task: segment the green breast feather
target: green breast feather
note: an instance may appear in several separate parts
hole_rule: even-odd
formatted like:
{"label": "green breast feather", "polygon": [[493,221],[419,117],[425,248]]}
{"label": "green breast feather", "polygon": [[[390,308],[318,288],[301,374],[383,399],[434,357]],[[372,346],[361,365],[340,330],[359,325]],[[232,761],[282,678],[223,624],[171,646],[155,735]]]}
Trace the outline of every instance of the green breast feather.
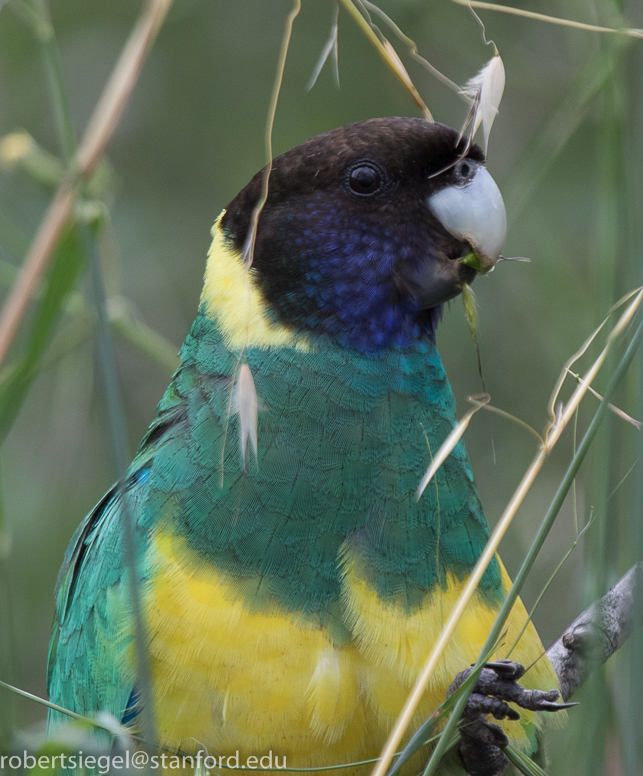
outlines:
{"label": "green breast feather", "polygon": [[[238,358],[226,350],[212,322],[202,311],[190,332],[182,356],[184,364],[160,407],[180,401],[184,413],[155,457],[149,476],[151,519],[169,492],[176,496],[178,525],[192,546],[217,565],[240,578],[263,578],[252,605],[260,606],[264,597],[276,597],[281,607],[323,617],[324,608],[338,596],[338,549],[346,537],[363,554],[366,575],[382,598],[403,596],[412,608],[417,597],[443,579],[448,569],[460,577],[468,575],[489,535],[463,445],[458,446],[422,499],[416,502],[416,488],[434,453],[454,426],[454,400],[435,345],[373,357],[327,345],[310,352],[249,349],[245,357],[253,375],[258,397],[258,456],[244,465],[239,442],[239,418],[234,412],[234,377],[238,370]],[[485,577],[483,589],[493,596],[500,579],[494,566]]]}

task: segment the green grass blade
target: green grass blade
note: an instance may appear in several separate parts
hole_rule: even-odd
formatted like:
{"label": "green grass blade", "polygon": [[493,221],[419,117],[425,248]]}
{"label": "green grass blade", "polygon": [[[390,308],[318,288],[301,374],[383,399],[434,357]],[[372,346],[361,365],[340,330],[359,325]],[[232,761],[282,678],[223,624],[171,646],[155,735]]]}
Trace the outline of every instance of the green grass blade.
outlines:
{"label": "green grass blade", "polygon": [[525,776],[547,776],[546,772],[536,763],[530,757],[508,745],[504,750],[505,755],[510,762],[516,767],[519,772]]}
{"label": "green grass blade", "polygon": [[[625,375],[638,349],[643,333],[643,323],[639,323],[638,327],[618,365],[610,379],[601,402],[574,457],[567,470],[533,541],[485,643],[481,655],[475,665],[476,670],[483,666],[489,650],[499,638],[501,631],[526,579],[562,505],[605,415],[609,410],[609,403],[615,390]],[[433,776],[444,753],[449,737],[453,735],[464,710],[469,693],[465,691],[459,700],[427,765],[424,776]]]}
{"label": "green grass blade", "polygon": [[[420,749],[429,743],[428,738],[433,731],[444,719],[455,706],[462,695],[466,693],[467,698],[474,687],[479,673],[479,670],[470,675],[436,710],[416,731],[400,753],[398,759],[388,771],[387,776],[395,776],[406,762]],[[445,755],[459,744],[459,736],[456,736],[445,751]],[[485,662],[487,662],[497,647],[494,643],[494,647],[486,653]]]}
{"label": "green grass blade", "polygon": [[113,341],[108,317],[105,291],[97,243],[86,225],[82,230],[81,235],[89,260],[94,300],[97,318],[97,340],[100,371],[104,389],[105,403],[115,467],[121,495],[121,516],[125,550],[125,559],[129,571],[131,603],[134,623],[135,643],[134,647],[137,667],[136,684],[141,697],[141,716],[143,737],[149,747],[155,746],[156,740],[147,633],[142,608],[139,585],[138,558],[133,517],[128,507],[128,500],[123,478],[130,462],[125,416],[121,400]]}
{"label": "green grass blade", "polygon": [[73,290],[84,265],[84,255],[79,239],[77,225],[71,225],[66,228],[58,247],[47,279],[46,288],[38,306],[29,335],[25,353],[12,371],[11,376],[0,388],[0,443],[5,439],[23,403],[32,382],[38,371],[38,367],[46,347],[51,338],[63,304],[69,292]]}
{"label": "green grass blade", "polygon": [[526,157],[513,168],[511,177],[503,193],[508,206],[509,221],[514,222],[526,206],[543,181],[546,175],[572,138],[582,125],[591,104],[612,76],[624,53],[632,43],[632,38],[618,37],[610,48],[599,55],[590,57],[582,72],[571,86],[565,99],[554,112],[543,127],[536,132],[534,142],[529,144]]}

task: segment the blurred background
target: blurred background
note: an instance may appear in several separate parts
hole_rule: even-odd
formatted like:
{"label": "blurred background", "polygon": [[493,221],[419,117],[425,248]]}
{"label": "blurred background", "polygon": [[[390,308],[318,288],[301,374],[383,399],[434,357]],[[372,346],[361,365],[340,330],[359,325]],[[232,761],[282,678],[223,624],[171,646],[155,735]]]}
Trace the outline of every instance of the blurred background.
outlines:
{"label": "blurred background", "polygon": [[[505,95],[489,143],[488,166],[504,194],[511,222],[504,255],[530,258],[530,263],[501,263],[493,273],[476,281],[482,370],[492,403],[542,431],[547,420],[547,400],[563,365],[604,318],[613,302],[641,283],[642,268],[643,40],[568,28],[516,16],[479,11],[503,59],[507,76]],[[174,358],[196,312],[212,222],[264,162],[263,132],[285,18],[292,5],[288,0],[176,0],[151,52],[125,114],[108,149],[99,189],[109,213],[100,248],[117,345],[118,373],[133,453],[173,372]],[[46,698],[45,673],[56,575],[74,528],[115,479],[93,332],[91,283],[81,276],[76,293],[67,303],[38,375],[0,451],[0,679]],[[594,521],[542,596],[533,618],[547,647],[578,614],[641,556],[639,433],[634,425],[612,414],[601,431],[522,594],[529,610],[589,519]],[[374,116],[419,115],[408,96],[343,9],[339,9],[339,90],[328,63],[311,92],[305,89],[330,31],[334,10],[331,0],[305,0],[294,28],[273,134],[275,155],[326,129]],[[641,774],[641,666],[636,643],[628,645],[579,695],[583,703],[564,732],[551,735],[552,773]],[[84,0],[51,0],[51,11],[75,133],[80,136],[142,5],[131,0],[89,3]],[[42,149],[61,157],[41,48],[25,15],[26,2],[0,2],[0,137],[25,129]],[[492,55],[470,10],[447,1],[381,0],[379,6],[417,43],[420,53],[458,85],[475,75]],[[488,521],[494,525],[536,451],[535,437],[506,420],[480,412],[465,436]],[[0,172],[0,284],[5,297],[54,190],[5,156]],[[519,512],[500,550],[510,573],[514,575],[599,400],[586,397],[574,428],[568,429]],[[469,407],[465,397],[482,391],[476,352],[458,299],[447,308],[437,339],[462,415]],[[600,25],[643,27],[642,1],[533,0],[517,6]],[[397,48],[434,118],[459,129],[468,109],[463,101]],[[45,708],[0,689],[0,718],[4,739],[45,719]],[[636,418],[643,418],[639,359],[627,375],[614,403]],[[29,317],[9,356],[15,361],[25,346]],[[601,393],[617,360],[610,359],[594,385]],[[605,340],[604,332],[580,364],[586,368]],[[567,398],[574,385],[570,378],[561,394]],[[119,318],[141,325],[118,328]],[[144,331],[137,345],[132,330]],[[80,335],[69,345],[68,331]]]}

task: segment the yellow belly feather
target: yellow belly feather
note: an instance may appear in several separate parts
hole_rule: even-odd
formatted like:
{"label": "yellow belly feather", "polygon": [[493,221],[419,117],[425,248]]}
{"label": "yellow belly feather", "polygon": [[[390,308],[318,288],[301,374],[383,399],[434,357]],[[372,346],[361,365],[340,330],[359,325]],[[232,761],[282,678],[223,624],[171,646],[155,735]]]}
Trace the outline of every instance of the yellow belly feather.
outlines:
{"label": "yellow belly feather", "polygon": [[[358,563],[347,552],[344,565],[342,609],[352,639],[340,647],[334,645],[327,630],[310,621],[275,610],[261,613],[247,611],[231,578],[199,558],[179,535],[159,531],[152,544],[149,568],[156,569],[146,596],[157,724],[160,742],[169,749],[199,750],[198,742],[212,754],[228,756],[238,750],[242,763],[247,756],[262,756],[270,750],[279,757],[286,757],[289,768],[348,762],[377,756],[385,738],[461,590],[460,582],[451,578],[445,590],[433,590],[415,613],[407,614],[400,606],[384,604],[358,573]],[[497,612],[476,601],[469,606],[435,674],[416,717],[419,723],[444,700],[447,687],[456,674],[476,659]],[[521,684],[546,690],[556,686],[556,677],[531,623],[511,657],[531,667]],[[503,657],[528,618],[521,602],[514,607],[503,646],[496,657]],[[515,744],[527,743],[521,722],[504,722],[503,727]],[[502,568],[505,587],[510,584],[506,571]]]}

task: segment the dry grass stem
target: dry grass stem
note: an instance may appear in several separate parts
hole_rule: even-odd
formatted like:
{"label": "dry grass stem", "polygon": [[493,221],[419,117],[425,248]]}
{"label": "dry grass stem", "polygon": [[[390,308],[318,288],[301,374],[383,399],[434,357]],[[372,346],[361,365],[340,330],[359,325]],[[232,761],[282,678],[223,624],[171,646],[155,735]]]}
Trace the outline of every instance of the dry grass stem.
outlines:
{"label": "dry grass stem", "polygon": [[361,3],[367,11],[377,14],[395,33],[407,47],[410,55],[430,73],[457,94],[461,94],[459,85],[447,77],[427,60],[419,54],[417,44],[402,31],[389,16],[376,5],[368,0],[361,0]]}
{"label": "dry grass stem", "polygon": [[323,67],[331,53],[333,54],[334,64],[334,74],[337,87],[339,87],[338,50],[338,23],[339,5],[335,3],[333,20],[329,37],[322,51],[308,83],[306,87],[307,92],[311,90],[315,84],[320,73]]}
{"label": "dry grass stem", "polygon": [[[635,297],[617,322],[610,334],[603,350],[574,392],[548,429],[543,442],[500,518],[444,627],[442,632],[403,707],[382,751],[381,760],[372,772],[372,776],[385,776],[393,756],[405,733],[436,667],[479,583],[517,511],[549,455],[575,411],[606,358],[614,342],[625,330],[643,301],[643,289],[637,292]],[[451,443],[451,434],[444,444]],[[442,453],[441,448],[436,455],[436,460]]]}
{"label": "dry grass stem", "polygon": [[531,435],[535,437],[539,444],[543,444],[544,441],[541,435],[532,427],[527,423],[514,415],[490,404],[485,404],[484,409],[512,422],[528,431]]}
{"label": "dry grass stem", "polygon": [[[611,403],[607,405],[613,413],[639,430],[641,429],[642,423]],[[588,385],[587,387],[588,391],[600,401],[604,398],[595,389]],[[581,385],[584,381],[580,374],[576,373],[569,369],[566,371],[579,382]]]}
{"label": "dry grass stem", "polygon": [[582,345],[580,349],[570,357],[564,366],[554,387],[548,405],[548,414],[551,423],[555,423],[556,413],[555,407],[562,386],[568,374],[572,374],[571,367],[587,350],[598,334],[608,321],[611,314],[624,304],[635,295],[639,293],[641,289],[636,289],[627,293],[612,306],[608,312],[607,316]]}
{"label": "dry grass stem", "polygon": [[[90,120],[76,157],[74,172],[85,178],[90,174],[116,128],[139,75],[144,60],[172,4],[172,0],[148,0],[125,46]],[[29,300],[45,270],[72,209],[75,198],[75,189],[70,181],[64,181],[59,188],[41,223],[23,264],[17,281],[0,315],[0,365],[5,358],[28,306]]]}
{"label": "dry grass stem", "polygon": [[266,157],[266,163],[262,180],[262,187],[260,196],[252,212],[249,230],[243,250],[244,263],[248,270],[252,265],[255,241],[259,218],[267,200],[269,188],[269,182],[273,158],[272,143],[272,136],[278,100],[281,89],[287,55],[292,34],[292,28],[294,21],[301,9],[301,0],[294,0],[293,8],[287,17],[284,33],[282,39],[278,63],[269,106],[264,138]]}
{"label": "dry grass stem", "polygon": [[556,408],[557,400],[565,380],[567,376],[570,372],[570,368],[578,359],[582,357],[596,337],[608,321],[609,314],[585,341],[579,349],[568,360],[565,364],[556,382],[548,403],[547,413],[551,424],[555,424],[557,415]]}
{"label": "dry grass stem", "polygon": [[3,308],[0,318],[0,364],[3,362],[27,308],[30,299],[42,275],[55,248],[75,199],[75,189],[66,181],[61,185],[49,207],[26,257],[16,282]]}
{"label": "dry grass stem", "polygon": [[108,82],[90,119],[77,153],[76,159],[80,175],[86,177],[91,173],[99,157],[110,140],[118,124],[140,74],[143,64],[172,4],[172,0],[148,0],[122,51]]}
{"label": "dry grass stem", "polygon": [[484,2],[483,0],[450,0],[459,5],[467,7],[500,12],[562,26],[570,27],[586,31],[594,32],[620,34],[637,38],[643,38],[643,30],[635,28],[613,28],[580,22],[530,11],[500,4]]}
{"label": "dry grass stem", "polygon": [[390,53],[391,45],[384,37],[382,41],[351,0],[339,0],[358,25],[384,61],[400,81],[424,116],[428,121],[433,122],[433,117],[408,75],[405,68],[400,68],[399,56],[393,58]]}
{"label": "dry grass stem", "polygon": [[467,399],[476,405],[467,413],[460,420],[442,444],[422,479],[416,491],[416,499],[419,500],[427,486],[435,474],[450,454],[461,438],[466,430],[473,415],[490,401],[490,394],[483,394],[477,397],[473,396]]}

